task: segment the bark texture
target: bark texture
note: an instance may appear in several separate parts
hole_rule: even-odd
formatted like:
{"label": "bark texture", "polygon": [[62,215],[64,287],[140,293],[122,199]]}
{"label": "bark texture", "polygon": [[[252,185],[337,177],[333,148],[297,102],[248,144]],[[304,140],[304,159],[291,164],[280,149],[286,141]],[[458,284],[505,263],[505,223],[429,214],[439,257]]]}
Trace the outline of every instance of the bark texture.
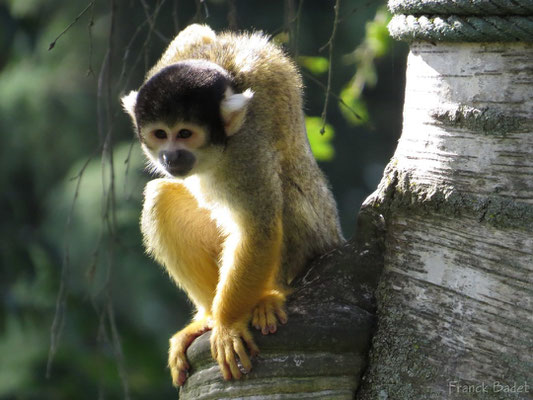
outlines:
{"label": "bark texture", "polygon": [[385,267],[377,293],[378,307],[378,326],[367,371],[356,399],[533,399],[533,306],[533,43],[481,43],[463,44],[414,42],[411,47],[408,63],[403,132],[396,152],[377,191],[364,205],[367,211],[383,215],[386,223]]}

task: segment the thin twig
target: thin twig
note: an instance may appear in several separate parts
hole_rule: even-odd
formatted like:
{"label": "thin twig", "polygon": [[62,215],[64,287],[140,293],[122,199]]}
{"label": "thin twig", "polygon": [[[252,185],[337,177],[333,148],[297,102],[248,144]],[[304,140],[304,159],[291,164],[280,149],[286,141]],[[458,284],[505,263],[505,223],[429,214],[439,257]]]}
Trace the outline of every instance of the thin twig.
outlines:
{"label": "thin twig", "polygon": [[150,15],[150,9],[148,5],[144,0],[140,0],[143,6],[144,11],[146,16],[146,20],[149,24],[152,31],[165,43],[170,40],[158,30],[156,28],[156,23],[157,15],[159,11],[164,4],[166,0],[158,1],[157,2],[155,7],[155,11],[153,15]]}
{"label": "thin twig", "polygon": [[289,39],[288,44],[289,49],[292,55],[295,56],[295,34],[294,21],[296,21],[296,15],[294,9],[294,0],[285,0],[285,31],[287,31]]}
{"label": "thin twig", "polygon": [[[287,26],[287,22],[284,21],[284,24],[278,28],[271,31],[269,35],[270,37],[274,37],[280,33],[285,31]],[[301,7],[299,7],[297,14],[291,19],[288,22],[288,24],[292,24],[297,21],[300,15]],[[301,1],[300,6],[303,4],[303,1]]]}
{"label": "thin twig", "polygon": [[[149,44],[151,40],[153,30],[149,29],[146,37],[140,49],[145,49],[144,53],[139,51],[136,58],[133,63],[127,63],[127,59],[128,57],[134,42],[137,36],[148,22],[146,19],[138,27],[126,47],[122,60],[122,69],[114,89],[120,91],[123,87],[127,87],[134,71],[135,71],[144,54],[146,63],[148,59],[147,59]],[[151,17],[155,20],[158,16],[164,1],[157,5]],[[126,67],[130,71],[126,77]]]}
{"label": "thin twig", "polygon": [[298,58],[299,52],[299,46],[298,46],[300,30],[301,14],[303,6],[304,0],[300,0],[299,3],[295,18],[296,20],[295,44],[295,48],[294,52],[295,58]]}
{"label": "thin twig", "polygon": [[111,300],[109,299],[107,310],[108,318],[110,326],[113,346],[115,357],[117,362],[119,375],[123,385],[124,395],[125,399],[130,399],[129,387],[125,365],[125,361],[122,349],[122,346],[119,333],[117,328],[115,315]]}
{"label": "thin twig", "polygon": [[103,117],[103,113],[102,104],[104,102],[103,95],[103,88],[105,80],[104,79],[105,75],[108,71],[108,67],[110,56],[110,52],[107,48],[100,70],[98,78],[97,89],[97,128],[100,141],[100,147],[102,147],[105,139],[104,130],[105,132],[105,122]]}
{"label": "thin twig", "polygon": [[321,116],[323,124],[320,133],[323,134],[325,133],[327,110],[329,99],[329,94],[331,90],[332,66],[333,56],[334,40],[338,24],[338,18],[340,6],[340,0],[336,0],[334,8],[335,13],[332,32],[328,42],[318,51],[322,51],[324,48],[329,47],[329,67],[328,72],[327,87],[324,105],[323,111]]}
{"label": "thin twig", "polygon": [[143,10],[145,14],[146,19],[150,25],[152,25],[149,11],[150,9],[148,5],[145,0],[140,0],[142,7],[143,5]]}
{"label": "thin twig", "polygon": [[[195,18],[194,18],[196,22],[202,22],[209,18],[209,13],[206,2],[205,0],[196,0],[196,11]],[[204,12],[205,17],[202,17],[202,7]]]}
{"label": "thin twig", "polygon": [[[158,31],[155,28],[155,23],[159,13],[161,9],[165,2],[165,0],[160,2],[158,1],[155,6],[153,15],[149,19],[148,17],[148,22],[150,26],[147,37],[142,47],[144,51],[145,70],[147,70],[150,63],[149,47],[148,44],[150,43],[153,32],[157,35]],[[169,40],[163,40],[166,42]]]}
{"label": "thin twig", "polygon": [[63,31],[56,37],[54,41],[50,43],[48,50],[52,50],[55,46],[56,42],[81,18],[88,9],[92,7],[95,1],[93,0],[86,7]]}
{"label": "thin twig", "polygon": [[[148,46],[151,40],[153,30],[149,29],[146,37],[140,49],[145,49],[145,53],[139,51],[136,58],[133,63],[128,64],[127,61],[130,51],[137,36],[148,22],[148,20],[144,20],[138,27],[132,36],[127,46],[126,46],[122,60],[122,69],[116,84],[115,89],[120,91],[122,87],[127,87],[134,71],[144,55],[147,63]],[[165,2],[161,2],[155,9],[152,18],[156,19],[161,9],[161,5]],[[130,71],[126,77],[126,67]]]}
{"label": "thin twig", "polygon": [[[132,74],[132,71],[134,71],[136,66],[140,61],[140,57],[138,56],[135,62],[131,65],[127,63],[133,44],[137,37],[148,22],[145,20],[139,25],[126,46],[124,52],[122,59],[122,68],[118,78],[116,87],[120,88],[127,85]],[[127,77],[126,76],[126,69],[128,69],[129,73]],[[125,76],[126,78],[125,82],[123,82]]]}
{"label": "thin twig", "polygon": [[229,29],[235,31],[238,29],[237,8],[235,2],[235,0],[228,0],[228,6],[229,8],[227,16],[228,25]]}
{"label": "thin twig", "polygon": [[[333,97],[342,105],[348,110],[357,118],[362,121],[362,117],[342,99],[339,95],[334,92],[330,90],[329,89],[329,94]],[[302,75],[303,75],[308,79],[319,86],[324,90],[324,94],[328,92],[328,87],[317,79],[311,74],[305,71],[302,71]]]}
{"label": "thin twig", "polygon": [[93,154],[86,161],[77,175],[72,179],[77,179],[74,195],[71,204],[65,228],[65,244],[60,281],[60,285],[57,296],[54,316],[51,328],[51,332],[49,352],[47,360],[46,371],[46,378],[51,378],[51,369],[54,357],[57,351],[59,344],[59,340],[64,326],[65,320],[67,301],[67,292],[66,287],[68,283],[68,279],[70,270],[70,242],[72,221],[76,203],[79,196],[82,177],[88,165],[94,156]]}
{"label": "thin twig", "polygon": [[129,200],[130,196],[126,191],[127,189],[129,174],[131,163],[131,157],[134,146],[137,142],[137,140],[136,136],[133,136],[129,147],[127,156],[124,162],[126,166],[124,176],[124,185],[123,190],[126,195],[126,199]]}
{"label": "thin twig", "polygon": [[92,65],[93,51],[93,40],[92,29],[94,25],[94,7],[95,6],[91,7],[91,14],[88,25],[89,45],[89,64],[87,72],[87,76],[91,76],[93,77],[95,76]]}
{"label": "thin twig", "polygon": [[173,4],[172,17],[174,25],[174,29],[176,33],[177,32],[179,31],[180,23],[179,25],[178,6],[179,2],[178,1],[174,1]]}

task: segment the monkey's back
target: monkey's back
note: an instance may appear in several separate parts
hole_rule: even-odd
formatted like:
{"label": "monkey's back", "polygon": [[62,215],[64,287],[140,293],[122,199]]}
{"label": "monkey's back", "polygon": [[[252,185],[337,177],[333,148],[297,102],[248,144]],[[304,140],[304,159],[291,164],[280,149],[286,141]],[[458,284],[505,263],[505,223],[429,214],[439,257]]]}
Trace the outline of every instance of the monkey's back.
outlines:
{"label": "monkey's back", "polygon": [[306,162],[308,168],[287,169],[281,176],[285,198],[283,209],[284,241],[281,275],[282,281],[289,283],[302,271],[311,259],[326,252],[336,246],[344,240],[341,231],[335,201],[325,178],[314,160]]}

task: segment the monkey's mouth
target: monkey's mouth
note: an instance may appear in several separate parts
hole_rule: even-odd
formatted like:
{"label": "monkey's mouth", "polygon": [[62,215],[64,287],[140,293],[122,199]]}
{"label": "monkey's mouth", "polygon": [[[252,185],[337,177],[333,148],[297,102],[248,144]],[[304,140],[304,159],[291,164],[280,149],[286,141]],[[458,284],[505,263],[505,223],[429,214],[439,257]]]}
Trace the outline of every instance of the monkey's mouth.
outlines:
{"label": "monkey's mouth", "polygon": [[171,175],[175,177],[183,177],[187,175],[192,169],[194,165],[178,165],[180,166],[165,167],[166,171]]}

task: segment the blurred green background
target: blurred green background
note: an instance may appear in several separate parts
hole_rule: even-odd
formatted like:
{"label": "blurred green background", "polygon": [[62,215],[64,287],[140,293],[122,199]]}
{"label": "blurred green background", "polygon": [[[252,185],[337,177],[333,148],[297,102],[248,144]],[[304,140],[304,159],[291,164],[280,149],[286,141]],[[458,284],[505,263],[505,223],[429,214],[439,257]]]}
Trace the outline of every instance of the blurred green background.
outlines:
{"label": "blurred green background", "polygon": [[[325,135],[320,135],[329,65],[328,43],[334,22],[334,1],[187,0],[173,1],[120,1],[0,0],[0,128],[3,144],[0,148],[1,281],[0,346],[0,399],[176,399],[166,367],[167,339],[189,319],[191,307],[158,265],[144,255],[138,225],[143,184],[150,178],[143,169],[144,163],[127,116],[120,110],[119,95],[139,86],[147,69],[155,62],[171,38],[187,24],[198,21],[207,23],[217,30],[230,28],[263,30],[288,49],[300,65],[306,86],[305,108],[308,132],[316,156],[329,178],[339,206],[343,229],[347,238],[353,234],[356,213],[363,199],[375,189],[400,134],[406,47],[390,41],[386,29],[388,15],[381,1],[342,0],[331,64],[331,87]],[[51,50],[50,45],[63,32]]]}

